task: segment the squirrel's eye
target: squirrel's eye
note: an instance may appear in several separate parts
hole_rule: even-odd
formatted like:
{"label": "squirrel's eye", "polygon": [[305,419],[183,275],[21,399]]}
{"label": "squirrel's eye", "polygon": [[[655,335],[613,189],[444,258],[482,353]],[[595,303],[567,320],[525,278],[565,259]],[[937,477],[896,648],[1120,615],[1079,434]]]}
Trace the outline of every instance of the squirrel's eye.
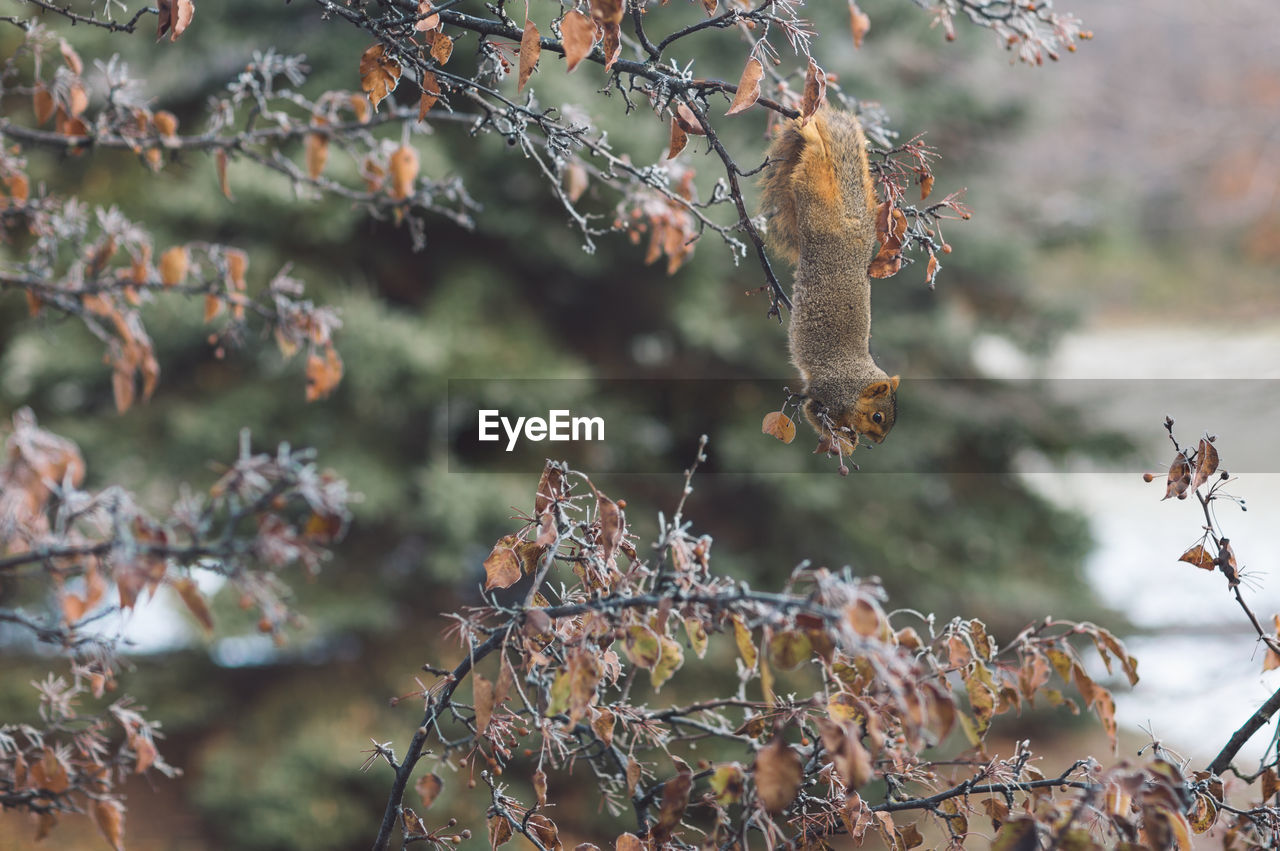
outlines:
{"label": "squirrel's eye", "polygon": [[872,417],[873,422],[877,424],[881,424],[884,420],[884,415],[880,412],[875,412]]}

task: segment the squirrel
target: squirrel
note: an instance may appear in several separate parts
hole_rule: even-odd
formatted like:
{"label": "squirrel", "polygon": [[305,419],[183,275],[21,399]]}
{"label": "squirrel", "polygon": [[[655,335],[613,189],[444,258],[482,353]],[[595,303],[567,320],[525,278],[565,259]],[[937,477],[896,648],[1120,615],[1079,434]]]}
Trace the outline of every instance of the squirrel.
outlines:
{"label": "squirrel", "polygon": [[852,450],[861,434],[879,444],[896,423],[899,376],[889,376],[875,364],[869,350],[871,311],[869,266],[874,255],[878,199],[870,176],[864,132],[854,114],[823,108],[809,119],[790,119],[773,140],[761,185],[763,210],[769,218],[769,240],[796,265],[788,335],[791,359],[804,378],[804,414],[820,438],[819,448],[839,446],[843,455]]}

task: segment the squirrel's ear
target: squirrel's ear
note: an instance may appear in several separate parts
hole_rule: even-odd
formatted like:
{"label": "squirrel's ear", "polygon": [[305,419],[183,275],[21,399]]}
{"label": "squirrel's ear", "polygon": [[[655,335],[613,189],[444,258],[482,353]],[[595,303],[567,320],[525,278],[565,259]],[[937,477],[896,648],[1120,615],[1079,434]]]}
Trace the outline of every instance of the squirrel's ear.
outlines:
{"label": "squirrel's ear", "polygon": [[880,380],[870,384],[864,389],[862,394],[863,398],[872,399],[886,396],[891,393],[896,385],[891,385],[891,380]]}
{"label": "squirrel's ear", "polygon": [[900,383],[900,376],[895,375],[891,377],[890,376],[889,381],[891,390],[896,393]]}

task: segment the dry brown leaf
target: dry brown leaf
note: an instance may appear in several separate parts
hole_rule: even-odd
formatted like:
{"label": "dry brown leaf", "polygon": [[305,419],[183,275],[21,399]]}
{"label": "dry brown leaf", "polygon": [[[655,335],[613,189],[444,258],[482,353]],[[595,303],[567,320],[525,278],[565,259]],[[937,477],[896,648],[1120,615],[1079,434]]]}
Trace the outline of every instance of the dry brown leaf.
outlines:
{"label": "dry brown leaf", "polygon": [[419,171],[419,158],[415,149],[407,145],[401,145],[391,154],[389,168],[392,185],[389,193],[392,198],[398,200],[405,200],[413,194],[413,186]]}
{"label": "dry brown leaf", "polygon": [[73,82],[68,86],[67,97],[67,108],[71,115],[77,117],[81,116],[85,111],[89,104],[88,94],[83,85],[78,80]]}
{"label": "dry brown leaf", "polygon": [[158,0],[157,40],[161,39],[166,33],[170,32],[170,42],[174,41],[185,32],[194,15],[194,4],[192,0]]}
{"label": "dry brown leaf", "polygon": [[682,103],[677,105],[673,113],[682,130],[691,135],[706,135],[706,132],[701,121],[698,116],[690,107]]}
{"label": "dry brown leaf", "polygon": [[525,23],[519,50],[518,81],[517,91],[521,91],[528,81],[534,71],[540,57],[541,48],[539,31],[534,23],[530,20]]}
{"label": "dry brown leaf", "polygon": [[74,74],[78,76],[83,73],[83,63],[79,55],[65,39],[59,39],[59,50],[68,69]]}
{"label": "dry brown leaf", "polygon": [[595,24],[585,16],[575,10],[570,10],[561,20],[561,32],[567,65],[567,71],[572,72],[582,60],[588,56],[594,46],[596,30]]}
{"label": "dry brown leaf", "polygon": [[425,810],[430,808],[443,788],[443,780],[433,772],[420,778],[415,784],[415,790],[419,795]]}
{"label": "dry brown leaf", "polygon": [[165,251],[161,256],[158,264],[162,284],[166,287],[176,286],[184,281],[188,273],[190,262],[189,252],[186,246],[174,246]]}
{"label": "dry brown leaf", "polygon": [[498,815],[493,815],[488,820],[488,828],[491,847],[491,851],[507,843],[513,836],[511,823],[504,816]]}
{"label": "dry brown leaf", "polygon": [[499,540],[483,564],[486,575],[485,589],[506,588],[518,582],[522,575],[519,562],[514,549],[516,537],[511,534]]}
{"label": "dry brown leaf", "polygon": [[547,780],[545,772],[540,767],[533,773],[532,782],[539,807],[545,807],[547,799]]}
{"label": "dry brown leaf", "polygon": [[408,807],[402,807],[401,812],[402,821],[405,833],[409,837],[423,837],[428,835],[428,830],[421,818],[417,815],[415,811]]}
{"label": "dry brown leaf", "polygon": [[592,19],[599,25],[602,36],[602,47],[605,58],[605,70],[610,69],[620,54],[620,25],[625,9],[625,0],[590,0],[589,4]]}
{"label": "dry brown leaf", "polygon": [[473,685],[476,735],[480,737],[484,736],[489,725],[495,705],[495,696],[493,683],[485,677],[477,672],[472,675]]}
{"label": "dry brown leaf", "polygon": [[215,166],[220,189],[223,195],[229,200],[234,200],[229,185],[227,172],[228,164],[228,155],[225,149],[220,148],[215,153]]}
{"label": "dry brown leaf", "polygon": [[331,346],[326,346],[323,358],[313,352],[309,355],[306,367],[306,385],[305,398],[309,403],[328,396],[341,380],[343,373],[343,364],[335,349]]}
{"label": "dry brown leaf", "polygon": [[1213,442],[1207,439],[1200,439],[1197,454],[1197,461],[1193,480],[1189,490],[1195,491],[1203,484],[1218,470],[1219,462],[1219,455]]}
{"label": "dry brown leaf", "polygon": [[576,203],[582,196],[588,187],[588,175],[586,169],[579,160],[573,160],[565,167],[564,182],[564,187],[566,195],[570,201]]}
{"label": "dry brown leaf", "polygon": [[931,193],[934,182],[934,178],[932,174],[926,173],[921,175],[920,182],[920,199],[923,200],[927,199]]}
{"label": "dry brown leaf", "polygon": [[204,596],[200,593],[196,584],[192,579],[185,577],[174,580],[173,587],[188,608],[207,633],[212,632],[214,625],[212,615]]}
{"label": "dry brown leaf", "polygon": [[225,253],[228,282],[232,289],[244,292],[247,286],[245,277],[248,264],[248,255],[241,249],[228,249]]}
{"label": "dry brown leaf", "polygon": [[446,65],[451,56],[454,44],[452,39],[439,30],[427,32],[424,36],[424,41],[428,44],[431,57],[435,60],[438,66]]}
{"label": "dry brown leaf", "polygon": [[33,92],[33,109],[37,125],[43,125],[52,117],[55,111],[55,104],[51,93],[42,82],[37,82]]}
{"label": "dry brown leaf", "polygon": [[435,74],[429,71],[423,71],[420,82],[422,94],[419,104],[418,121],[423,121],[426,115],[439,99],[441,91]]}
{"label": "dry brown leaf", "polygon": [[663,785],[662,797],[657,822],[653,829],[654,839],[660,844],[664,844],[678,826],[688,805],[690,793],[693,785],[692,772],[686,769],[681,771]]}
{"label": "dry brown leaf", "polygon": [[780,736],[775,736],[772,741],[758,752],[753,770],[758,798],[769,814],[778,815],[794,801],[803,779],[803,760]]}
{"label": "dry brown leaf", "polygon": [[1203,569],[1211,571],[1215,569],[1216,565],[1215,559],[1209,555],[1201,543],[1191,547],[1179,557],[1179,561],[1186,562]]}
{"label": "dry brown leaf", "polygon": [[591,727],[599,739],[607,746],[611,745],[616,718],[612,711],[603,708],[596,711],[591,722]]}
{"label": "dry brown leaf", "polygon": [[760,84],[763,74],[763,67],[761,62],[753,56],[748,60],[738,83],[734,100],[725,115],[734,115],[747,109],[757,101],[760,95]]}
{"label": "dry brown leaf", "polygon": [[851,28],[853,40],[855,48],[860,48],[866,35],[870,28],[870,19],[860,8],[854,0],[850,0],[849,5],[851,20]]}
{"label": "dry brown leaf", "polygon": [[787,444],[791,443],[796,435],[796,425],[783,411],[776,411],[765,415],[762,424],[762,433],[770,435]]}
{"label": "dry brown leaf", "polygon": [[639,838],[630,833],[624,833],[618,837],[614,845],[615,851],[645,851],[645,845]]}
{"label": "dry brown leaf", "polygon": [[362,53],[359,67],[362,89],[368,97],[375,111],[380,103],[395,89],[401,76],[401,66],[394,58],[387,55],[384,44],[375,44]]}
{"label": "dry brown leaf", "polygon": [[371,109],[367,95],[352,93],[348,98],[348,102],[354,115],[359,123],[364,124],[368,123],[371,119]]}
{"label": "dry brown leaf", "polygon": [[165,110],[155,112],[152,118],[152,122],[158,135],[171,139],[176,136],[178,125],[178,120],[174,114]]}
{"label": "dry brown leaf", "polygon": [[95,799],[93,803],[93,815],[96,823],[105,838],[114,851],[124,851],[124,807],[120,802],[113,800]]}
{"label": "dry brown leaf", "polygon": [[814,59],[810,57],[806,73],[803,98],[801,109],[801,123],[807,123],[825,101],[826,81],[825,72],[819,67]]}
{"label": "dry brown leaf", "polygon": [[433,12],[433,7],[429,0],[421,0],[418,4],[418,10],[419,20],[415,23],[414,28],[416,31],[423,32],[438,29],[442,23],[439,14]]}
{"label": "dry brown leaf", "polygon": [[1192,471],[1190,463],[1182,452],[1178,452],[1170,466],[1168,473],[1166,493],[1162,500],[1174,497],[1185,499],[1192,480]]}
{"label": "dry brown leaf", "polygon": [[613,557],[624,536],[625,529],[623,516],[619,505],[597,490],[595,494],[597,499],[597,516],[601,529],[600,535],[601,557],[606,563]]}
{"label": "dry brown leaf", "polygon": [[314,180],[320,177],[327,163],[329,152],[329,138],[327,134],[316,132],[307,133],[305,141],[305,160],[308,175]]}
{"label": "dry brown leaf", "polygon": [[[687,134],[680,125],[679,119],[673,116],[671,123],[671,127],[667,159],[673,159],[687,146]],[[657,231],[656,227],[653,233],[655,238],[650,244],[651,259],[646,257],[646,264],[653,262],[660,256],[661,243],[656,239]]]}

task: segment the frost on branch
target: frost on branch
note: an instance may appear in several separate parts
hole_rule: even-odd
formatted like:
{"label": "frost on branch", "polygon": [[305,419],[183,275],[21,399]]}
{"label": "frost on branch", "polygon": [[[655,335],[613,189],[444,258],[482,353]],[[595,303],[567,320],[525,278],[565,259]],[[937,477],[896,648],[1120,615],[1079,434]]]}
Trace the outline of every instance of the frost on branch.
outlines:
{"label": "frost on branch", "polygon": [[[1063,822],[1084,835],[1138,831],[1143,821],[1181,826],[1181,792],[1190,781],[1171,765],[1105,770],[1088,758],[1045,773],[1025,744],[1002,756],[986,742],[1001,718],[1033,706],[1060,706],[1097,715],[1114,746],[1117,731],[1113,693],[1085,669],[1085,656],[1093,654],[1133,684],[1138,664],[1115,635],[1095,625],[1044,619],[1000,645],[977,619],[941,624],[911,611],[891,611],[877,581],[803,564],[792,572],[779,593],[756,591],[713,570],[711,536],[693,534],[680,505],[670,522],[660,516],[657,541],[641,545],[627,523],[625,502],[604,496],[583,473],[549,462],[521,525],[498,541],[484,563],[486,603],[451,616],[461,651],[452,669],[433,660],[422,667],[436,678],[394,702],[424,708],[405,756],[374,748],[369,757],[393,767],[392,791],[375,848],[385,848],[397,830],[405,841],[445,848],[460,828],[406,807],[403,795],[412,783],[428,808],[445,776],[480,776],[490,801],[485,829],[495,848],[521,836],[543,848],[559,847],[556,793],[585,794],[566,777],[577,763],[589,765],[597,799],[616,825],[597,847],[642,848],[826,847],[843,835],[879,834],[892,847],[912,848],[930,830],[960,847],[970,835],[966,822],[991,819],[1000,835],[1052,829]],[[1092,829],[1071,814],[1112,786],[1142,802],[1144,816],[1119,805]],[[533,778],[534,797],[527,797],[502,780],[510,775]]]}
{"label": "frost on branch", "polygon": [[4,455],[0,465],[0,575],[26,599],[49,598],[50,609],[0,608],[0,621],[10,642],[34,642],[65,658],[67,670],[33,684],[38,694],[40,724],[0,725],[0,806],[26,810],[37,816],[36,836],[46,835],[63,812],[91,814],[113,847],[122,847],[125,809],[116,788],[129,774],[178,773],[158,752],[159,728],[128,695],[104,702],[120,686],[119,621],[137,606],[148,604],[161,588],[169,588],[206,631],[215,626],[210,604],[194,580],[202,571],[223,576],[242,608],[258,612],[258,629],[281,643],[286,627],[297,622],[284,573],[294,566],[313,576],[347,527],[349,496],[345,482],[316,468],[309,453],[283,445],[272,455],[250,452],[247,433],[242,435],[239,455],[204,494],[186,488],[178,502],[158,515],[147,512],[126,489],[113,486],[96,492],[82,489],[87,465],[75,443],[40,428],[29,409],[17,412],[11,429],[3,429]]}

